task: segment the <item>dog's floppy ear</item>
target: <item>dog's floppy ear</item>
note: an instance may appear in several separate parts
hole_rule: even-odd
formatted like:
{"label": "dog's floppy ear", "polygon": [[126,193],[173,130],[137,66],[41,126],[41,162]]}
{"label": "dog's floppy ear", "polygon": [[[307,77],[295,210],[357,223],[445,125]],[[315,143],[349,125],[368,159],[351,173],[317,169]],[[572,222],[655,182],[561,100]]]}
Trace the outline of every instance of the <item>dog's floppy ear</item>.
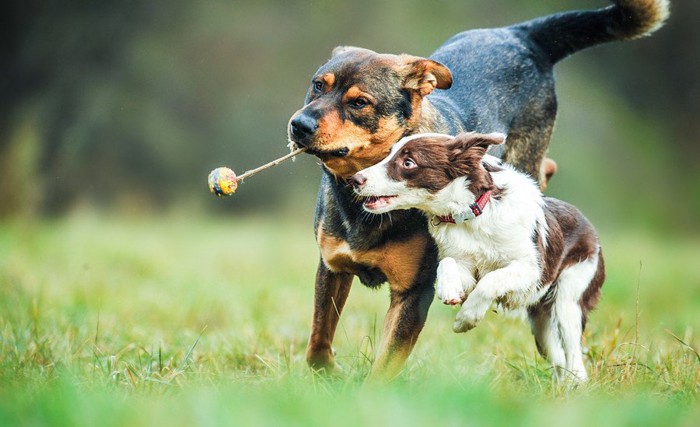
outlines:
{"label": "dog's floppy ear", "polygon": [[450,70],[445,66],[436,61],[404,54],[400,56],[404,64],[403,69],[405,77],[403,87],[415,90],[419,92],[421,96],[425,96],[431,93],[435,88],[442,89],[447,89],[451,87],[452,83],[452,76]]}
{"label": "dog's floppy ear", "polygon": [[375,52],[369,49],[351,46],[336,46],[332,51],[331,57],[334,58],[337,56],[350,52],[361,53],[365,53],[370,54]]}
{"label": "dog's floppy ear", "polygon": [[450,159],[453,161],[466,155],[482,158],[486,153],[490,145],[499,145],[504,143],[506,139],[506,135],[499,133],[481,134],[474,132],[458,134],[452,141],[448,142],[448,148],[450,155]]}

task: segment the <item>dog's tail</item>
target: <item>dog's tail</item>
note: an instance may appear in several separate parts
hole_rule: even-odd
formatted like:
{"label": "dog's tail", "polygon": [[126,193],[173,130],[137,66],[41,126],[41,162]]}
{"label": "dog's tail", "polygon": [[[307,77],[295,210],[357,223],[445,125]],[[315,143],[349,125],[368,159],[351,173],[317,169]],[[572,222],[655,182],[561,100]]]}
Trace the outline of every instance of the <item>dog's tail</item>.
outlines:
{"label": "dog's tail", "polygon": [[602,9],[586,11],[573,11],[548,16],[529,21],[516,25],[514,29],[522,31],[547,55],[553,64],[578,51],[601,43],[618,40],[629,40],[639,38],[652,33],[662,26],[669,15],[669,0],[611,0],[614,4]]}

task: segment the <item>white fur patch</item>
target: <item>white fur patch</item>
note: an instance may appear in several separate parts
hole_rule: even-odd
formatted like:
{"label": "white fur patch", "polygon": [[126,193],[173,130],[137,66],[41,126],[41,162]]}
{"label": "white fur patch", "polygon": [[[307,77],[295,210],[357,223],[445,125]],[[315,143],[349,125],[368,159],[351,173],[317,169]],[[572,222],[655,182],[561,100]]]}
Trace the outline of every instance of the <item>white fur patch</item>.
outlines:
{"label": "white fur patch", "polygon": [[[438,247],[440,263],[437,270],[436,295],[443,303],[454,305],[464,301],[453,325],[454,332],[465,332],[475,327],[495,302],[506,311],[525,312],[529,307],[538,306],[552,284],[540,282],[542,274],[542,260],[536,237],[547,247],[549,230],[545,214],[545,202],[538,185],[533,179],[490,155],[485,155],[482,161],[500,169],[491,173],[492,182],[501,190],[486,204],[480,216],[458,225],[429,220],[429,230]],[[530,318],[532,330],[541,349],[555,367],[555,378],[572,378],[577,381],[585,381],[587,377],[581,354],[582,314],[579,304],[581,297],[596,274],[598,259],[598,254],[568,267],[558,275],[551,310],[541,310]],[[387,164],[407,142],[427,135],[421,134],[404,138],[392,148],[390,155],[380,163],[361,172],[367,179],[358,193],[368,195],[391,195],[387,210],[411,208],[418,208],[431,217],[452,215],[466,211],[477,198],[470,191],[468,177],[459,177],[434,194],[392,179],[387,174]]]}
{"label": "white fur patch", "polygon": [[399,151],[410,141],[419,138],[431,137],[442,138],[452,138],[451,136],[437,133],[424,133],[407,136],[403,138],[394,145],[391,150],[389,155],[380,162],[359,172],[362,175],[366,178],[366,183],[360,189],[356,189],[356,193],[361,196],[394,196],[387,205],[370,211],[373,213],[379,214],[398,209],[407,209],[415,207],[421,204],[421,201],[431,197],[430,193],[424,189],[413,188],[409,189],[403,181],[397,181],[390,178],[387,173],[387,164],[395,155]]}

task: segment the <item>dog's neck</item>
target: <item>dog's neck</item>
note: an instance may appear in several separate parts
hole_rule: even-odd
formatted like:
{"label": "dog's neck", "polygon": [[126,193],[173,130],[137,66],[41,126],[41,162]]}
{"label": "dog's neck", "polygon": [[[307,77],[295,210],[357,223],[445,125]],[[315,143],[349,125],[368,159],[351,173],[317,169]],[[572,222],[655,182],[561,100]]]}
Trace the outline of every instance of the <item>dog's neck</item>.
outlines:
{"label": "dog's neck", "polygon": [[431,222],[435,225],[442,223],[461,224],[482,215],[486,206],[490,200],[492,192],[491,191],[487,191],[479,196],[474,203],[469,205],[469,209],[462,212],[446,216],[433,216]]}
{"label": "dog's neck", "polygon": [[435,133],[456,134],[465,129],[452,129],[448,124],[443,115],[430,101],[427,97],[422,99],[421,108],[421,113],[415,133]]}
{"label": "dog's neck", "polygon": [[484,194],[489,193],[489,198],[493,196],[498,199],[502,193],[502,189],[495,185],[489,170],[484,167],[478,177],[472,176],[462,176],[457,178],[451,182],[445,187],[433,195],[420,209],[431,215],[438,217],[449,217],[473,211],[472,207]]}
{"label": "dog's neck", "polygon": [[[364,250],[379,246],[386,242],[389,235],[412,233],[427,229],[427,218],[420,212],[414,209],[393,211],[380,215],[371,215],[364,210],[362,203],[348,184],[323,167],[321,191],[319,196],[324,208],[323,217],[326,222],[334,222],[338,237],[347,241],[351,248]],[[320,217],[321,212],[317,210],[317,225]]]}
{"label": "dog's neck", "polygon": [[469,182],[467,177],[459,177],[451,182],[445,187],[437,192],[419,208],[430,215],[439,216],[447,216],[466,211],[476,200],[477,196],[468,190]]}

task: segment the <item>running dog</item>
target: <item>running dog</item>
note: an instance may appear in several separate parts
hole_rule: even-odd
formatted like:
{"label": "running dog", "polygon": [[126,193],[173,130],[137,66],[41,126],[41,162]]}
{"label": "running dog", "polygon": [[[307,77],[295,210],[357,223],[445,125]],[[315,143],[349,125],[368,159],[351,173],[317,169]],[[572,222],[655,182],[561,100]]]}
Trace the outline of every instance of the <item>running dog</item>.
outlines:
{"label": "running dog", "polygon": [[635,39],[651,33],[661,26],[668,14],[668,0],[614,0],[612,5],[598,10],[566,12],[536,19],[504,28],[466,31],[451,38],[428,58],[405,55],[380,54],[367,49],[340,46],[333,51],[331,59],[314,74],[302,108],[293,114],[287,127],[291,146],[302,147],[322,161],[322,175],[315,218],[315,233],[321,252],[316,276],[314,310],[306,357],[312,369],[329,373],[337,368],[332,346],[335,331],[354,276],[367,286],[376,287],[388,280],[390,289],[390,305],[384,323],[383,342],[370,376],[392,378],[399,372],[417,340],[433,298],[439,251],[429,233],[424,215],[414,210],[393,211],[382,221],[376,216],[366,214],[346,180],[359,171],[378,163],[388,155],[393,145],[403,137],[422,132],[437,132],[454,135],[464,131],[499,132],[508,135],[508,143],[497,146],[491,153],[530,175],[542,185],[555,164],[544,160],[557,109],[552,68],[557,62],[582,49],[604,42]]}
{"label": "running dog", "polygon": [[394,146],[390,155],[383,161],[352,176],[348,181],[363,200],[364,209],[373,214],[383,214],[395,210],[417,208],[429,217],[429,232],[438,246],[437,297],[447,304],[462,304],[453,327],[456,332],[465,332],[475,327],[494,302],[506,310],[526,311],[539,352],[553,364],[555,380],[570,377],[577,381],[586,381],[587,375],[582,358],[581,341],[589,311],[595,308],[605,276],[603,258],[598,237],[592,225],[576,208],[556,199],[544,197],[533,178],[486,154],[489,147],[502,144],[506,138],[501,134],[463,133],[454,138],[448,135],[422,134],[405,137]]}

